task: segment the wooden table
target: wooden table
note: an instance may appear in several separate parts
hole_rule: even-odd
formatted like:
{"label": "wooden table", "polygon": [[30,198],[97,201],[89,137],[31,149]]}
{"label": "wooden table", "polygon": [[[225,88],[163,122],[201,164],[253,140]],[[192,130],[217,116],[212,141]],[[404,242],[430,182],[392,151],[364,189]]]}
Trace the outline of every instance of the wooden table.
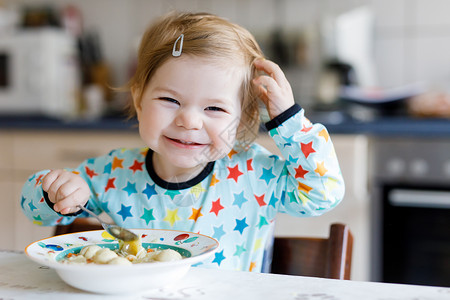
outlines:
{"label": "wooden table", "polygon": [[303,300],[408,300],[450,300],[450,288],[365,282],[333,280],[307,277],[266,274],[198,268],[191,268],[186,277],[182,280],[170,286],[155,290],[148,291],[140,295],[118,296],[108,296],[88,293],[71,287],[64,283],[58,276],[54,270],[43,267],[28,259],[23,252],[0,251],[0,299],[16,300],[21,299],[62,299],[66,300],[77,299],[142,299],[152,300],[197,299],[231,299],[236,300],[267,299],[284,300],[288,299]]}

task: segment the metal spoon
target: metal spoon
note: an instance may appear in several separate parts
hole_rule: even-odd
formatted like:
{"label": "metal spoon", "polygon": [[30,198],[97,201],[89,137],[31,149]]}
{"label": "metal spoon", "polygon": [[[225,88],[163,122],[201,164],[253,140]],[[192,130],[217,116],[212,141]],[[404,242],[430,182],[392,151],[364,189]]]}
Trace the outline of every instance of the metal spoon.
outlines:
{"label": "metal spoon", "polygon": [[124,228],[117,225],[111,224],[109,224],[100,219],[98,216],[88,209],[80,205],[76,206],[90,215],[95,218],[100,222],[102,226],[109,234],[118,239],[124,241],[129,241],[138,240],[139,238],[136,234]]}

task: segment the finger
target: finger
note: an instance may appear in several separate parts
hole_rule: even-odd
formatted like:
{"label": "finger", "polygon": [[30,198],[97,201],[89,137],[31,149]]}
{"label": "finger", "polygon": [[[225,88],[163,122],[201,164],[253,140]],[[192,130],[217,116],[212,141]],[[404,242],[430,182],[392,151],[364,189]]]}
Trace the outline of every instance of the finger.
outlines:
{"label": "finger", "polygon": [[59,175],[59,171],[57,170],[52,170],[49,172],[41,179],[42,189],[47,192],[51,184],[57,179]]}
{"label": "finger", "polygon": [[49,198],[51,202],[56,203],[58,200],[58,192],[61,186],[68,182],[69,180],[69,178],[63,174],[61,174],[53,181],[47,191]]}
{"label": "finger", "polygon": [[281,69],[277,64],[269,60],[256,60],[254,63],[255,67],[258,71],[262,71],[275,80],[280,86],[285,86],[287,82],[288,83],[283,71]]}
{"label": "finger", "polygon": [[61,199],[54,205],[53,209],[58,212],[65,214],[74,212],[78,211],[77,205],[78,205],[84,202],[83,201],[81,195],[81,189],[77,189],[72,193]]}
{"label": "finger", "polygon": [[254,84],[260,86],[258,87],[262,87],[265,92],[266,95],[269,99],[275,96],[281,96],[280,93],[280,88],[276,81],[271,77],[265,76],[263,75],[253,80]]}

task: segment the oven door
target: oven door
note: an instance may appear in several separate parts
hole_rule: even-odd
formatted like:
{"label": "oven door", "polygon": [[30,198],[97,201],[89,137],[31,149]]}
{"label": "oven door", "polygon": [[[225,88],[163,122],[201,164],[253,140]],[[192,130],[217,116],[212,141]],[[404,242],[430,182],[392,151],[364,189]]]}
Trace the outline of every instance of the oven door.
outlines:
{"label": "oven door", "polygon": [[442,286],[450,286],[450,187],[427,187],[392,185],[384,185],[383,190],[383,201],[382,250],[381,275],[384,282]]}

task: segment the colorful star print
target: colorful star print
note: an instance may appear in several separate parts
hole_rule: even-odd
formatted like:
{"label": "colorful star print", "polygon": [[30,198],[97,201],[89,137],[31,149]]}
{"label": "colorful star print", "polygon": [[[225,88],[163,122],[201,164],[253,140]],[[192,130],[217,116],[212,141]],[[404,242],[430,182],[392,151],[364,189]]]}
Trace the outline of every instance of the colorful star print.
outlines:
{"label": "colorful star print", "polygon": [[136,184],[134,183],[128,182],[125,188],[122,189],[127,192],[128,196],[132,196],[130,195],[137,193],[136,186]]}
{"label": "colorful star print", "polygon": [[220,198],[217,199],[217,200],[212,203],[212,207],[210,212],[212,212],[216,214],[217,217],[219,213],[219,211],[220,211],[225,208],[220,204]]}
{"label": "colorful star print", "polygon": [[121,216],[123,221],[124,221],[129,217],[133,217],[132,213],[131,215],[131,210],[132,206],[126,206],[122,204],[121,205],[121,209],[116,213]]}
{"label": "colorful star print", "polygon": [[236,219],[235,222],[236,220],[236,225],[234,229],[234,230],[238,231],[242,234],[245,228],[249,226],[246,222],[246,218],[244,218],[240,220]]}
{"label": "colorful star print", "polygon": [[142,167],[144,163],[145,162],[139,162],[138,160],[134,160],[134,161],[133,165],[128,168],[133,171],[134,174],[137,171],[141,171],[143,170]]}
{"label": "colorful star print", "polygon": [[234,194],[234,200],[233,205],[237,205],[240,208],[242,208],[242,206],[245,202],[249,201],[245,198],[243,190],[240,194]]}
{"label": "colorful star print", "polygon": [[146,195],[147,199],[150,199],[153,195],[157,195],[157,193],[155,189],[155,184],[151,185],[147,183],[146,186],[146,188],[141,192]]}
{"label": "colorful star print", "polygon": [[227,167],[229,171],[229,174],[227,178],[232,178],[237,184],[238,180],[239,176],[241,176],[243,173],[239,170],[239,166],[238,164],[233,167]]}
{"label": "colorful star print", "polygon": [[[205,267],[211,267],[261,272],[265,246],[270,242],[275,222],[274,218],[280,212],[303,217],[322,214],[339,203],[343,190],[342,178],[330,138],[322,125],[314,125],[305,118],[302,111],[298,110],[274,128],[267,128],[284,157],[271,154],[258,145],[250,145],[245,151],[235,149],[207,166],[212,168],[198,174],[194,180],[183,182],[178,185],[165,182],[160,178],[153,178],[152,151],[147,148],[117,149],[97,158],[89,158],[76,168],[67,170],[82,177],[91,189],[91,196],[87,206],[97,213],[107,213],[115,222],[128,228],[152,228],[184,231],[188,237],[191,231],[212,237],[220,242],[216,253],[202,262]],[[32,175],[26,183],[20,203],[27,217],[36,224],[49,226],[70,224],[74,217],[59,214],[53,211],[44,197],[40,180],[49,171],[43,171]],[[190,237],[181,240],[190,251],[202,244]],[[83,213],[79,217],[88,216]]]}

